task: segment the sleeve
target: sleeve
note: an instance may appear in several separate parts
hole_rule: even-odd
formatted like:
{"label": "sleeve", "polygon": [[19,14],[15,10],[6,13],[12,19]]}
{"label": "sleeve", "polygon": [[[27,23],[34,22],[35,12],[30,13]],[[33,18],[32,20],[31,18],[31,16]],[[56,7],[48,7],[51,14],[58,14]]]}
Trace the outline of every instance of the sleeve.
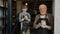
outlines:
{"label": "sleeve", "polygon": [[28,19],[27,19],[29,23],[31,20],[31,16],[32,15],[28,14]]}
{"label": "sleeve", "polygon": [[37,20],[38,22],[39,17],[40,16],[36,15],[35,20],[33,24],[33,28],[37,27],[36,26]]}
{"label": "sleeve", "polygon": [[51,24],[53,30],[54,28],[54,18],[55,17],[51,16]]}
{"label": "sleeve", "polygon": [[29,22],[31,21],[31,15],[28,13],[26,14],[28,18],[26,19],[28,23]]}
{"label": "sleeve", "polygon": [[19,22],[21,22],[25,19],[22,19],[22,14],[20,12],[19,17]]}
{"label": "sleeve", "polygon": [[51,19],[50,22],[50,26],[52,27],[51,32],[53,34],[54,32],[54,16],[52,14],[50,18]]}
{"label": "sleeve", "polygon": [[52,28],[53,31],[54,28],[54,19],[53,15],[50,15],[49,18],[49,24]]}

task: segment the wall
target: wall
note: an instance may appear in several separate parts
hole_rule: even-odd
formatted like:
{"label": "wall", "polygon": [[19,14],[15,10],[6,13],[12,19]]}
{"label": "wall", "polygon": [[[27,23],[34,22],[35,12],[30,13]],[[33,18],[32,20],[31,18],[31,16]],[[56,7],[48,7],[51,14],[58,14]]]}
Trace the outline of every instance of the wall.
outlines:
{"label": "wall", "polygon": [[59,28],[60,24],[60,0],[55,0],[55,4],[54,7],[55,5],[54,11],[55,9],[54,17],[55,15],[55,30],[54,34],[60,34],[60,26]]}
{"label": "wall", "polygon": [[17,1],[17,12],[18,14],[21,10],[21,7],[22,1]]}
{"label": "wall", "polygon": [[0,6],[3,6],[3,2],[4,1],[0,0]]}

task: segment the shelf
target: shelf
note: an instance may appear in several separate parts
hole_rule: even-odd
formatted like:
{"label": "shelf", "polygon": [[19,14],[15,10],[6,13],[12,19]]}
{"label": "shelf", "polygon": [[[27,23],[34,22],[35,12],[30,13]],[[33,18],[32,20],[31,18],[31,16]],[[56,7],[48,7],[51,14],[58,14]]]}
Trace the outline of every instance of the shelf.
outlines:
{"label": "shelf", "polygon": [[0,9],[6,9],[8,8],[4,7],[0,6]]}

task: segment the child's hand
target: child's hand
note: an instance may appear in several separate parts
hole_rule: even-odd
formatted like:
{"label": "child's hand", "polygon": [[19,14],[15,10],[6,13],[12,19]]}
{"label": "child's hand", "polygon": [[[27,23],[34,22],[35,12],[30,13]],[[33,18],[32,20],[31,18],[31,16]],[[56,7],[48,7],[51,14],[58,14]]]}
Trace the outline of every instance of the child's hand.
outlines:
{"label": "child's hand", "polygon": [[29,18],[27,17],[26,15],[24,18],[25,20]]}

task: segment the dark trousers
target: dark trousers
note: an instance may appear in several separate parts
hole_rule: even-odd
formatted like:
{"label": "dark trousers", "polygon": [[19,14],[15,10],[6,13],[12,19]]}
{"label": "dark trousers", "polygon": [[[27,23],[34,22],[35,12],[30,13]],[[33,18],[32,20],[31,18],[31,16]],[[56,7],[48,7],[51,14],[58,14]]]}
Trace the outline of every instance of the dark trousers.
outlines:
{"label": "dark trousers", "polygon": [[26,34],[27,30],[28,30],[29,24],[25,23],[23,23],[23,28],[22,26],[21,34]]}
{"label": "dark trousers", "polygon": [[50,32],[48,30],[44,29],[39,29],[35,31],[34,34],[48,34]]}

